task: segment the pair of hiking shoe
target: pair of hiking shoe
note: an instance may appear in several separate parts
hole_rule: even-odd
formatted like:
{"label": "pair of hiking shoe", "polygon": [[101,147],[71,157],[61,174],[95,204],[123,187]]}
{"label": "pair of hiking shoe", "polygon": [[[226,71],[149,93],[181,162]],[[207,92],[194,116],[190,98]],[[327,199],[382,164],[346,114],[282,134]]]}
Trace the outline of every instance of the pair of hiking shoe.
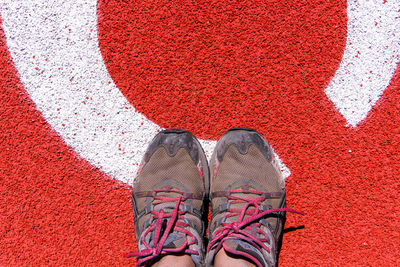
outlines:
{"label": "pair of hiking shoe", "polygon": [[[196,266],[212,266],[216,255],[222,248],[229,254],[244,258],[258,266],[275,266],[278,243],[282,233],[286,211],[292,211],[286,208],[286,195],[284,181],[270,147],[263,137],[255,130],[244,128],[233,128],[226,132],[217,144],[210,162],[210,169],[203,150],[199,142],[190,132],[175,129],[165,130],[156,135],[148,147],[133,186],[133,204],[136,236],[138,251],[127,256],[138,256],[138,265],[148,266],[166,255],[190,255]],[[208,228],[209,234],[208,243],[205,237],[208,222],[208,203],[211,203],[211,220]]]}

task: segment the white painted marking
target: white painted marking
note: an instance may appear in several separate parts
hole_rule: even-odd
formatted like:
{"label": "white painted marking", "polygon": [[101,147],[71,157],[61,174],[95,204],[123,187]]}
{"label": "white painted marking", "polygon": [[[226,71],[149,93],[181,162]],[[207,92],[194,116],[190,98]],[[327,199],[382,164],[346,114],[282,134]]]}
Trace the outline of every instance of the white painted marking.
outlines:
{"label": "white painted marking", "polygon": [[97,27],[96,1],[57,1],[51,2],[33,1],[11,1],[1,4],[1,13],[8,46],[21,79],[30,96],[49,123],[72,148],[91,163],[113,177],[131,184],[147,144],[160,127],[146,119],[143,115],[135,111],[113,82],[106,69],[98,46]]}
{"label": "white painted marking", "polygon": [[[96,0],[86,1],[82,0],[72,1],[57,0],[50,3],[33,0],[23,1],[6,0],[0,3],[0,9],[8,47],[23,84],[45,119],[59,134],[67,144],[89,162],[109,175],[131,185],[148,143],[161,128],[136,111],[114,84],[104,64],[98,43],[97,32],[97,4]],[[214,141],[201,141],[209,159],[215,145]],[[282,166],[285,178],[291,173],[286,167]]]}
{"label": "white painted marking", "polygon": [[332,80],[325,90],[325,92],[351,126],[355,126],[365,118],[372,107],[379,99],[389,84],[400,60],[399,54],[400,48],[400,5],[398,1],[389,0],[385,4],[383,0],[363,1],[356,1],[352,0],[348,2],[347,14],[348,18],[347,28],[348,27],[346,47],[340,66]]}

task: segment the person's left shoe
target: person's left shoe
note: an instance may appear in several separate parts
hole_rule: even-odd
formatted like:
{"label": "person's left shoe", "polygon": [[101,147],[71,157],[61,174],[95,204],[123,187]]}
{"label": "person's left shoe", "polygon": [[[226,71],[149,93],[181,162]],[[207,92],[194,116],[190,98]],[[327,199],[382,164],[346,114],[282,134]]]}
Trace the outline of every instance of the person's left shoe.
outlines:
{"label": "person's left shoe", "polygon": [[153,140],[147,150],[141,167],[133,185],[133,203],[136,239],[138,246],[138,252],[130,253],[127,257],[138,256],[138,265],[151,265],[165,255],[190,255],[197,267],[204,265],[205,256],[204,239],[207,219],[204,201],[206,199],[209,185],[209,171],[206,157],[197,139],[190,132],[172,129],[160,132]]}

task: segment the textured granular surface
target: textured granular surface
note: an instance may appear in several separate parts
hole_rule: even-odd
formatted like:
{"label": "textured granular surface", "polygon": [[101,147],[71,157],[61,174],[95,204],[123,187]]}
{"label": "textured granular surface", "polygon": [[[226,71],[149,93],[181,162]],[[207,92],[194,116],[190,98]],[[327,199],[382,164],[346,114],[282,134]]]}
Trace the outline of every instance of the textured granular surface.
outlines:
{"label": "textured granular surface", "polygon": [[[400,149],[400,68],[389,74],[390,82],[365,118],[355,126],[350,126],[324,92],[341,63],[346,47],[346,36],[349,32],[347,3],[343,1],[231,1],[227,2],[215,1],[101,1],[97,3],[98,48],[113,82],[130,103],[148,119],[162,127],[186,128],[201,138],[216,140],[227,129],[234,126],[253,127],[263,134],[292,173],[286,181],[289,207],[304,212],[306,216],[288,215],[279,264],[283,266],[357,266],[368,265],[393,266],[400,265],[400,218]],[[21,63],[18,56],[26,52],[13,53],[9,46],[15,40],[4,33],[2,16],[0,37],[0,265],[22,266],[55,265],[126,265],[136,263],[131,259],[125,259],[124,254],[136,250],[131,202],[131,188],[90,163],[70,145],[54,127],[41,109],[47,102],[36,103],[26,89],[33,84],[20,81],[26,74],[17,68]],[[97,66],[95,61],[88,60],[77,72],[82,71],[84,78],[68,78],[72,82],[91,77],[84,69],[87,65]],[[46,89],[53,74],[44,69],[42,88]],[[393,59],[383,64],[399,63],[399,50],[394,50]],[[22,9],[15,9],[28,19],[32,14]],[[50,14],[42,20],[55,20],[59,14]],[[67,31],[61,23],[59,28],[48,32]],[[77,40],[67,40],[72,47]],[[396,37],[395,47],[399,46],[400,40]],[[60,59],[69,56],[59,52]],[[400,5],[395,12],[400,16]],[[134,144],[144,148],[147,144]],[[96,146],[87,144],[88,150]]]}

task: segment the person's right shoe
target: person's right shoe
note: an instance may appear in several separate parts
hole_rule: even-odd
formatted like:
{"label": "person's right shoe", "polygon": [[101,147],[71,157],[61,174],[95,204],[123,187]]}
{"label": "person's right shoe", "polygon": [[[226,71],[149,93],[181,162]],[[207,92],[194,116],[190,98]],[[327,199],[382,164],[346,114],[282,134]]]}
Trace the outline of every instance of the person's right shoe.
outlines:
{"label": "person's right shoe", "polygon": [[135,231],[138,248],[137,252],[129,253],[127,257],[138,256],[138,266],[150,266],[162,257],[168,255],[189,255],[197,266],[203,266],[205,256],[204,239],[206,224],[205,218],[207,209],[204,200],[207,195],[209,184],[209,172],[207,160],[200,143],[190,132],[176,129],[169,129],[161,132],[152,140],[145,154],[142,165],[135,180],[132,193],[135,224]]}
{"label": "person's right shoe", "polygon": [[211,178],[210,185],[211,221],[209,225],[209,244],[207,250],[206,262],[208,266],[213,266],[216,254],[223,248],[229,254],[245,258],[258,266],[275,266],[278,241],[282,233],[286,208],[285,198],[286,194],[284,181],[270,147],[263,137],[255,130],[243,128],[232,128],[218,141],[210,163]]}

